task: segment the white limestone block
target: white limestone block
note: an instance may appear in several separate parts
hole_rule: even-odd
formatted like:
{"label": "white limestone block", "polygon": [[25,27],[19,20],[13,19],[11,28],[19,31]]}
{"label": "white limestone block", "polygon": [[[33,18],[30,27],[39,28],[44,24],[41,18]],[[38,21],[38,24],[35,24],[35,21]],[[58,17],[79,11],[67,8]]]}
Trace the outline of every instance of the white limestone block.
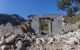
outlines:
{"label": "white limestone block", "polygon": [[74,40],[76,42],[79,40],[75,37],[70,37],[66,43],[67,44],[74,44]]}
{"label": "white limestone block", "polygon": [[40,44],[40,42],[39,38],[36,38],[36,44]]}
{"label": "white limestone block", "polygon": [[44,38],[39,38],[44,44],[45,42]]}
{"label": "white limestone block", "polygon": [[20,41],[19,40],[16,44],[17,48],[16,50],[20,50],[22,46],[22,42]]}
{"label": "white limestone block", "polygon": [[48,40],[47,44],[49,44],[53,42],[53,38],[51,37],[49,37]]}
{"label": "white limestone block", "polygon": [[4,50],[6,46],[7,45],[4,45],[0,47],[2,48],[0,49]]}
{"label": "white limestone block", "polygon": [[5,39],[6,42],[8,43],[14,39],[15,37],[14,33],[13,35],[12,35]]}
{"label": "white limestone block", "polygon": [[70,50],[71,49],[70,45],[63,45],[62,50]]}

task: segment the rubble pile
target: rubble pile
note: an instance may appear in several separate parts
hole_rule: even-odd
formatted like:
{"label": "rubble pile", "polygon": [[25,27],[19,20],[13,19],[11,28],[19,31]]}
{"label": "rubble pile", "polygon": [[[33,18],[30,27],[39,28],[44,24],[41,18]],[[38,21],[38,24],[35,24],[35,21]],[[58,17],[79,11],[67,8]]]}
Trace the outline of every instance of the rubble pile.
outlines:
{"label": "rubble pile", "polygon": [[[13,26],[9,23],[5,24],[7,25],[0,25],[0,50],[80,50],[80,32],[78,31],[73,31],[64,33],[66,34],[51,36],[46,36],[46,35],[41,37],[33,34],[34,33],[29,32],[25,32],[23,31],[21,26],[14,26],[16,27]],[[26,27],[24,27],[25,29],[26,31]]]}
{"label": "rubble pile", "polygon": [[[0,50],[25,50],[26,47],[31,45],[32,41],[31,43],[31,39],[30,35],[26,34],[28,33],[23,31],[25,30],[23,30],[22,29],[23,26],[22,25],[14,26],[13,26],[9,23],[5,24],[7,25],[2,24],[1,26],[0,24]],[[25,28],[26,31],[27,29]]]}
{"label": "rubble pile", "polygon": [[46,37],[36,38],[35,43],[32,44],[31,47],[28,48],[28,50],[80,50],[80,32],[76,31],[72,32],[69,32],[65,34],[61,35],[59,35],[51,37]]}

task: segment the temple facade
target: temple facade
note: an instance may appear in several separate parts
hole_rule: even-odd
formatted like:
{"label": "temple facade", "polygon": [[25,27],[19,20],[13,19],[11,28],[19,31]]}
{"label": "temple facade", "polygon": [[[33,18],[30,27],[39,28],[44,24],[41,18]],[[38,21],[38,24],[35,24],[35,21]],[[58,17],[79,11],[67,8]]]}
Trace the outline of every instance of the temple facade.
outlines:
{"label": "temple facade", "polygon": [[37,16],[31,16],[29,17],[29,21],[31,21],[31,26],[34,30],[36,34],[41,35],[50,35],[61,34],[63,27],[62,23],[63,19],[62,21],[63,17],[63,15],[61,14],[47,14],[45,15],[39,16],[35,15]]}

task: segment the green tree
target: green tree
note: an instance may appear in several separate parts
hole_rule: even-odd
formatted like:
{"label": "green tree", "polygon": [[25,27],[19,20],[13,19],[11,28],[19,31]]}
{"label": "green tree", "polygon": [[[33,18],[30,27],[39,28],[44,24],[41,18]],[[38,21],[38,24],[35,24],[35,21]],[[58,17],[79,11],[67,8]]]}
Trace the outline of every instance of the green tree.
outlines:
{"label": "green tree", "polygon": [[66,11],[68,16],[72,16],[76,14],[76,13],[80,11],[80,0],[60,0],[57,2],[57,6],[59,10],[63,10]]}

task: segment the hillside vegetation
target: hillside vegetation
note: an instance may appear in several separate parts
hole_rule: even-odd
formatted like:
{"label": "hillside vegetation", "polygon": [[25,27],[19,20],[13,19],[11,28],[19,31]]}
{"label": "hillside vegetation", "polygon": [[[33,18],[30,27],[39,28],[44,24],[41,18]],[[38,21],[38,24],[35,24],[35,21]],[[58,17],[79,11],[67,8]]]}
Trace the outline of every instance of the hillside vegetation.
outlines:
{"label": "hillside vegetation", "polygon": [[13,25],[18,25],[22,22],[26,20],[20,16],[16,14],[9,15],[7,14],[0,14],[0,24],[5,24],[9,22],[10,23]]}
{"label": "hillside vegetation", "polygon": [[75,24],[77,21],[80,21],[80,14],[78,14],[76,15],[71,17],[67,16],[64,16],[64,21],[67,23]]}

